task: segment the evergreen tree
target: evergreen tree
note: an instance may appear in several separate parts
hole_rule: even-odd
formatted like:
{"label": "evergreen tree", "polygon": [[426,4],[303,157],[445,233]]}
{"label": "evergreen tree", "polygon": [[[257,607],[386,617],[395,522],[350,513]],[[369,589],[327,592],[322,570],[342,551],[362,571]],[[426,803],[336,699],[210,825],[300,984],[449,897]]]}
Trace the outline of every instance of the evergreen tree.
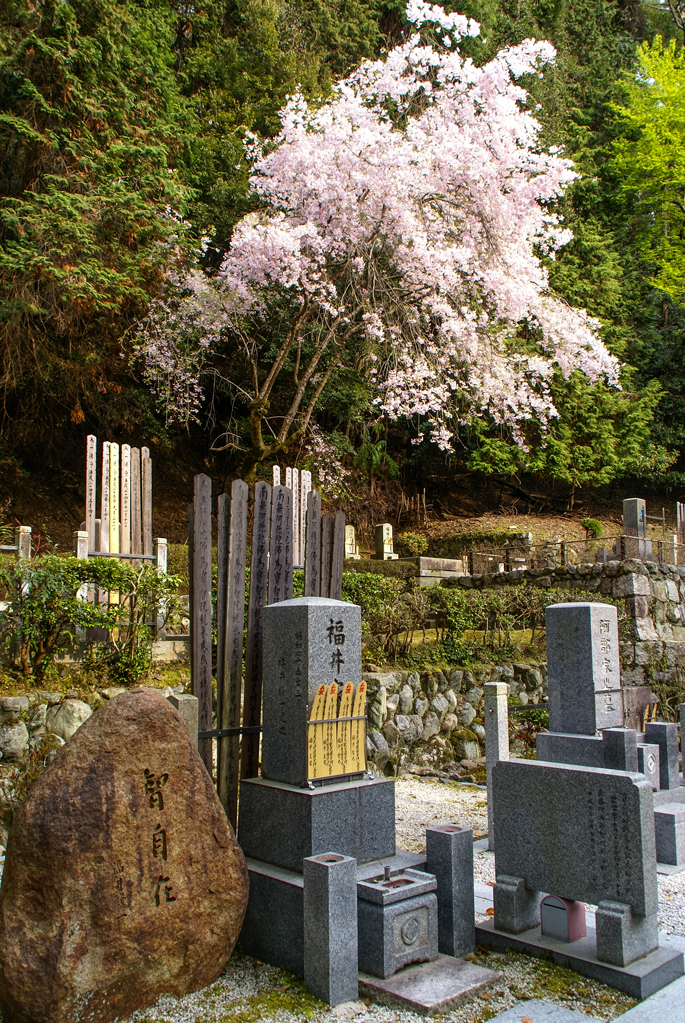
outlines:
{"label": "evergreen tree", "polygon": [[139,420],[146,403],[138,391],[132,391],[118,353],[121,333],[144,311],[178,231],[175,210],[182,209],[185,190],[174,167],[176,153],[182,149],[187,108],[177,89],[169,44],[174,18],[164,2],[129,3],[125,0],[75,0],[71,2],[6,0],[0,9],[0,231],[0,384],[3,392],[4,440],[16,443],[59,442],[69,422],[78,424],[91,413],[109,425]]}

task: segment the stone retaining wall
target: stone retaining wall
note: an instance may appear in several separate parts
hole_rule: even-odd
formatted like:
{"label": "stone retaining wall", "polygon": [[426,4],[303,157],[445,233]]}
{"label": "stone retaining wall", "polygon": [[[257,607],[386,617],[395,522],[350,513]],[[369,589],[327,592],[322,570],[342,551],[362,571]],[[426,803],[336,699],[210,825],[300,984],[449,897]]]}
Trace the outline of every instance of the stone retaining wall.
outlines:
{"label": "stone retaining wall", "polygon": [[596,593],[598,602],[606,595],[623,601],[628,620],[621,628],[621,658],[623,685],[649,685],[654,668],[671,669],[685,663],[685,567],[628,559],[623,561],[520,570],[502,573],[465,576],[448,582],[444,585],[475,588],[530,585],[539,587]]}
{"label": "stone retaining wall", "polygon": [[400,772],[423,755],[424,747],[437,738],[444,742],[434,743],[425,766],[430,766],[431,757],[443,767],[450,763],[476,766],[485,755],[485,744],[483,687],[486,682],[497,681],[509,683],[509,697],[521,704],[540,703],[546,698],[546,664],[529,664],[515,663],[469,670],[419,672],[415,671],[369,672],[362,674],[369,686],[367,755],[379,771]]}

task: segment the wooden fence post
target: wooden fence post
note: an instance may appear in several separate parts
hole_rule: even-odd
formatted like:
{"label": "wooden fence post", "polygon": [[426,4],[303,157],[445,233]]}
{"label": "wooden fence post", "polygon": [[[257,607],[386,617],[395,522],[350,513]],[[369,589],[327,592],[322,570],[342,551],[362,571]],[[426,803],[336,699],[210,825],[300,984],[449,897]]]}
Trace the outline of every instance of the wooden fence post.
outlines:
{"label": "wooden fence post", "polygon": [[88,534],[89,550],[96,550],[95,541],[96,499],[97,437],[89,434],[87,438],[86,469],[86,509],[85,528]]}
{"label": "wooden fence post", "polygon": [[226,607],[228,576],[228,551],[230,520],[230,496],[226,493],[219,495],[217,509],[217,524],[218,532],[217,555],[217,596],[216,613],[217,635],[216,664],[216,684],[217,722],[221,722],[224,691],[225,664],[226,618]]}
{"label": "wooden fence post", "polygon": [[333,535],[334,517],[332,513],[328,512],[323,514],[321,521],[321,552],[320,585],[319,595],[326,598],[330,597],[331,569],[332,565]]}
{"label": "wooden fence post", "polygon": [[109,540],[110,542],[110,442],[103,442],[101,474],[101,507],[100,552],[107,553],[110,549]]}
{"label": "wooden fence post", "polygon": [[194,579],[194,506],[191,502],[188,507],[188,610],[191,676],[191,690],[193,687],[192,683],[194,667],[194,639],[193,635],[194,629],[194,606],[193,593],[194,587],[193,583]]}
{"label": "wooden fence post", "polygon": [[293,598],[293,555],[292,532],[292,490],[277,484],[272,492],[271,534],[269,564],[268,601],[269,605]]}
{"label": "wooden fence post", "polygon": [[124,443],[121,447],[121,482],[120,513],[121,525],[120,548],[122,553],[131,554],[131,447]]}
{"label": "wooden fence post", "polygon": [[331,567],[330,599],[342,600],[342,581],[345,550],[345,515],[343,511],[337,511],[335,515],[333,537],[333,547]]}
{"label": "wooden fence post", "polygon": [[131,554],[142,554],[142,522],[141,499],[141,477],[140,450],[132,447],[131,454]]}
{"label": "wooden fence post", "polygon": [[[243,712],[243,727],[259,726],[261,719],[262,671],[262,612],[267,595],[268,550],[271,518],[271,486],[263,481],[255,484],[254,516],[246,656],[245,663],[245,686]],[[259,735],[246,735],[243,740],[242,749],[241,778],[256,777],[258,773],[259,751]]]}
{"label": "wooden fence post", "polygon": [[[212,628],[211,503],[211,478],[204,473],[195,477],[194,489],[193,596],[193,617],[192,621],[193,639],[192,683],[193,693],[199,700],[199,731],[212,729]],[[199,753],[211,777],[213,763],[211,739],[199,739]]]}
{"label": "wooden fence post", "polygon": [[[143,555],[152,555],[152,461],[149,455],[149,449],[144,447],[141,451],[142,495],[142,521],[143,543]],[[210,482],[210,495],[211,493],[211,480]]]}
{"label": "wooden fence post", "polygon": [[321,520],[321,496],[318,491],[313,490],[308,493],[307,500],[306,537],[304,575],[304,596],[320,596]]}
{"label": "wooden fence post", "polygon": [[[218,627],[225,630],[224,651],[223,690],[220,724],[221,729],[236,728],[240,726],[245,595],[247,519],[249,488],[243,480],[236,480],[232,482],[230,506],[230,523],[227,564],[226,614],[224,623],[218,622]],[[228,818],[235,830],[237,815],[237,799],[239,768],[239,736],[219,738],[218,749],[218,794]]]}
{"label": "wooden fence post", "polygon": [[299,472],[295,467],[291,471],[292,494],[293,522],[293,528],[294,564],[301,566],[304,564],[301,553],[304,549],[304,537],[301,533],[301,516],[300,483]]}
{"label": "wooden fence post", "polygon": [[109,550],[113,553],[120,553],[120,496],[119,463],[120,450],[118,444],[110,443],[110,487],[109,491],[110,503],[109,509],[110,529]]}

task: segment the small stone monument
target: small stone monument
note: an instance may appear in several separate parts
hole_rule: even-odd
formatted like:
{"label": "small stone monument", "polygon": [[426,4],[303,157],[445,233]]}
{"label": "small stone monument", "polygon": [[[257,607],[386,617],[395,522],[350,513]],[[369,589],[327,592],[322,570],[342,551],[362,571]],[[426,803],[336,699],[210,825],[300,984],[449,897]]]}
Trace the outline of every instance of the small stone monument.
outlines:
{"label": "small stone monument", "polygon": [[374,560],[397,560],[399,556],[393,552],[393,534],[392,525],[388,523],[375,525],[375,549]]}
{"label": "small stone monument", "polygon": [[111,700],[85,721],[34,785],[17,812],[10,832],[0,895],[0,1007],[4,1019],[16,1023],[109,1023],[153,1004],[164,993],[179,998],[214,981],[221,972],[237,940],[247,903],[248,881],[245,862],[197,750],[181,718],[163,696],[148,689],[136,689]]}
{"label": "small stone monument", "polygon": [[355,527],[351,525],[345,525],[345,559],[352,560],[361,560],[355,534]]}
{"label": "small stone monument", "polygon": [[600,729],[623,726],[623,709],[620,674],[617,611],[614,606],[598,603],[570,603],[548,606],[546,613],[550,731],[593,736]]}
{"label": "small stone monument", "polygon": [[623,525],[625,536],[637,537],[642,539],[646,539],[646,502],[642,499],[635,498],[623,500]]}

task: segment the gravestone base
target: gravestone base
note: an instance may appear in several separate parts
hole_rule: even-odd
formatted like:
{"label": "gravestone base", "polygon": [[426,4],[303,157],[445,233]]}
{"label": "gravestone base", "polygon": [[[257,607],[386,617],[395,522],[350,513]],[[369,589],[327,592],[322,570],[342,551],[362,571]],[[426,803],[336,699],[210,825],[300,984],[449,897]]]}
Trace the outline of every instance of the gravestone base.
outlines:
{"label": "gravestone base", "polygon": [[682,952],[662,946],[645,956],[624,967],[600,961],[597,957],[596,930],[588,925],[587,936],[569,944],[559,939],[541,934],[539,926],[515,935],[495,929],[493,921],[486,921],[476,925],[476,943],[491,951],[503,952],[510,949],[543,958],[551,958],[556,964],[622,991],[637,999],[647,998],[683,975],[685,971]]}
{"label": "gravestone base", "polygon": [[642,958],[658,948],[658,926],[656,913],[643,917],[634,915],[629,905],[613,901],[601,901],[596,912],[596,931],[597,955],[601,961],[624,967]]}
{"label": "gravestone base", "polygon": [[680,867],[685,870],[685,803],[669,803],[655,807],[655,831],[657,862],[663,864]]}
{"label": "gravestone base", "polygon": [[434,961],[407,966],[386,980],[361,972],[359,976],[359,996],[380,1004],[407,1010],[424,1015],[444,1013],[472,999],[482,991],[501,979],[501,974],[458,958],[440,954]]}
{"label": "gravestone base", "polygon": [[504,875],[498,875],[497,880],[493,888],[493,901],[495,918],[500,928],[508,933],[517,934],[536,926],[540,923],[540,903],[541,893],[526,886],[523,878]]}
{"label": "gravestone base", "polygon": [[[254,859],[246,858],[250,882],[248,906],[239,940],[242,951],[271,965],[286,969],[299,976],[304,976],[304,893],[303,874]],[[387,865],[393,875],[407,869],[425,869],[425,854],[417,854],[399,850],[396,854],[357,867],[357,881],[364,881],[383,874]]]}
{"label": "gravestone base", "polygon": [[360,864],[395,855],[395,813],[394,780],[364,779],[354,782],[334,783],[309,789],[258,778],[244,779],[241,784],[238,840],[245,856],[294,871],[301,871],[304,858],[332,851],[355,859]]}

